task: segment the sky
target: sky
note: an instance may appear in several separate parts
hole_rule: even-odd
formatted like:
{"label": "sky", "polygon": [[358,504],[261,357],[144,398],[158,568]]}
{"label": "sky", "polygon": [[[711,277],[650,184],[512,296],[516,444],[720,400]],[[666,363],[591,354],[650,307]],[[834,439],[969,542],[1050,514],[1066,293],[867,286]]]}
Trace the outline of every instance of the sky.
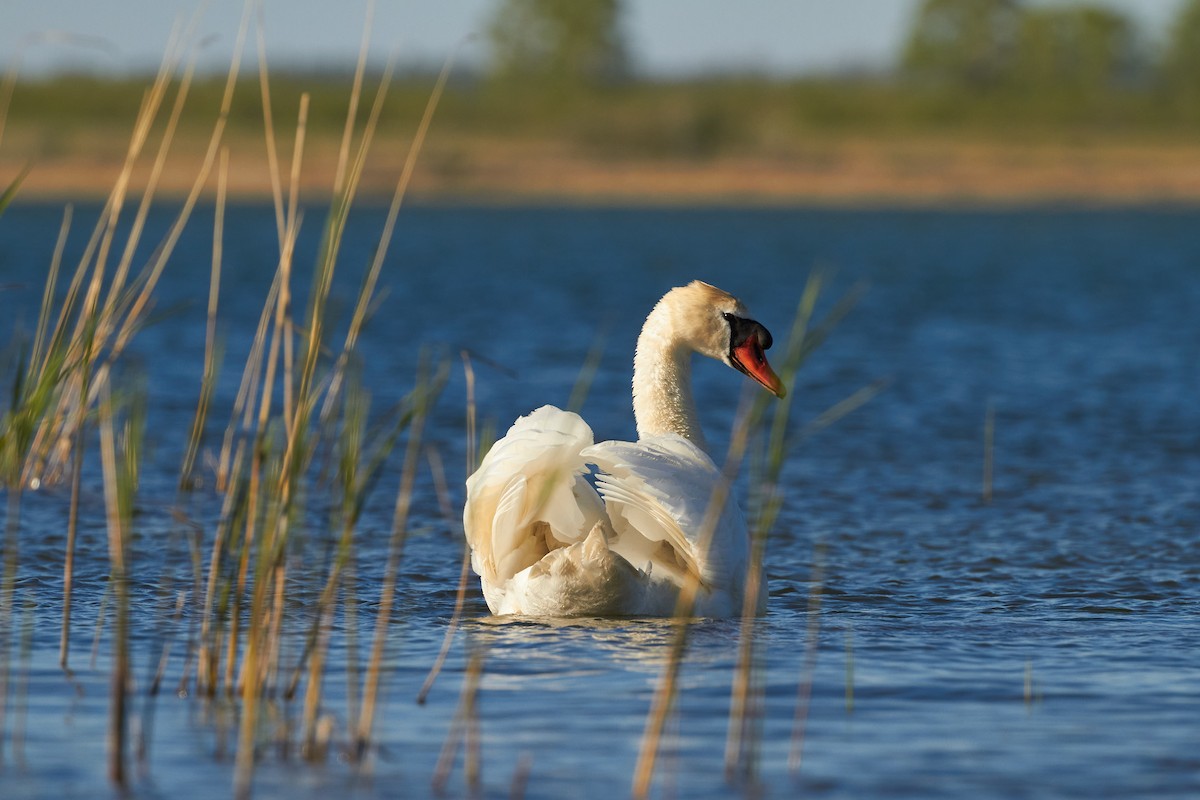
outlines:
{"label": "sky", "polygon": [[[780,74],[826,72],[885,67],[896,59],[918,0],[626,0],[626,30],[638,67],[650,75],[670,77],[731,68]],[[35,74],[71,66],[118,74],[142,71],[158,63],[174,26],[200,12],[201,64],[223,70],[231,53],[243,7],[243,0],[0,0],[0,69],[19,61],[22,74]],[[479,63],[487,54],[480,34],[499,0],[376,0],[371,32],[371,54],[381,60],[394,51],[400,61],[439,64],[458,42],[466,40],[461,58]],[[265,38],[272,66],[323,66],[352,63],[358,51],[369,0],[262,0]],[[1098,0],[1135,18],[1151,38],[1161,37],[1184,0]]]}

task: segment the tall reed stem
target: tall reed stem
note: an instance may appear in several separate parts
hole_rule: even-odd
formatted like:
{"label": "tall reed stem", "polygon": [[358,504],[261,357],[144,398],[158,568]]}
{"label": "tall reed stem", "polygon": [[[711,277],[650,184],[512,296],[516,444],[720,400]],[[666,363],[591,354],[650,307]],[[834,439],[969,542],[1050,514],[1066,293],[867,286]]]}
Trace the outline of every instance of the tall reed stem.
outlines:
{"label": "tall reed stem", "polygon": [[115,412],[107,384],[102,388],[100,402],[101,453],[104,478],[104,489],[108,534],[108,548],[111,574],[110,578],[115,600],[113,658],[110,696],[109,739],[109,777],[119,787],[127,783],[128,731],[128,684],[130,676],[129,645],[129,544],[133,499],[137,486],[142,417],[135,406],[132,419],[126,421],[119,449],[115,429]]}
{"label": "tall reed stem", "polygon": [[18,557],[21,495],[20,485],[9,487],[6,508],[3,566],[3,576],[0,585],[0,764],[3,763],[4,742],[7,729],[7,706],[9,691],[11,664],[10,660],[13,641],[16,575],[19,561]]}
{"label": "tall reed stem", "polygon": [[376,619],[371,659],[363,694],[363,706],[352,754],[356,760],[362,759],[371,738],[382,677],[382,661],[394,603],[399,568],[407,538],[409,517],[424,425],[429,409],[429,398],[422,392],[415,401],[398,494],[394,511],[388,559],[380,594],[380,601]]}

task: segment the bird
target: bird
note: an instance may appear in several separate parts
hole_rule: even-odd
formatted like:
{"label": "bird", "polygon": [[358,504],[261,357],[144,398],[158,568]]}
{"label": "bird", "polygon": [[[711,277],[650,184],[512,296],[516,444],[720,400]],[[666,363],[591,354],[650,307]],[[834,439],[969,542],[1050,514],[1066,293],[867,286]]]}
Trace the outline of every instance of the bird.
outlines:
{"label": "bird", "polygon": [[[680,590],[690,581],[694,591],[693,616],[722,618],[742,613],[750,545],[746,524],[734,499],[717,490],[724,478],[710,455],[697,415],[691,384],[692,353],[714,358],[741,372],[781,399],[787,391],[765,356],[773,337],[734,296],[698,279],[667,292],[647,315],[635,347],[632,393],[638,441],[594,441],[592,429],[578,414],[548,404],[516,420],[467,479],[463,522],[473,570],[479,577],[483,595],[491,614],[539,617],[657,617],[674,615]],[[727,496],[714,523],[704,520],[714,494]],[[756,602],[758,614],[765,610],[765,580]]]}

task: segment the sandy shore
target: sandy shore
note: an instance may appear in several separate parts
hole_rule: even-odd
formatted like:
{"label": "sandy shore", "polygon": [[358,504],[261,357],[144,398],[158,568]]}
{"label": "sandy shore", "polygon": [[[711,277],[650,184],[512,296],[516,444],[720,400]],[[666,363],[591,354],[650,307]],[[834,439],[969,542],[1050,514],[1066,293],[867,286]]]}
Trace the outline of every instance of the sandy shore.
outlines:
{"label": "sandy shore", "polygon": [[[1139,203],[1200,202],[1200,143],[1143,144],[1139,143],[1015,144],[928,139],[884,140],[859,138],[812,143],[775,156],[732,156],[703,160],[593,157],[554,143],[445,140],[431,142],[419,161],[410,190],[417,199],[486,202],[715,203],[943,204],[964,202],[986,204],[1037,202]],[[24,145],[0,147],[0,184],[6,183],[26,164],[31,168],[19,195],[24,199],[88,199],[104,197],[118,177],[123,154],[120,147],[82,147],[41,154],[27,137]],[[230,193],[238,198],[270,198],[271,175],[262,141],[230,141]],[[363,192],[386,197],[401,173],[408,142],[383,140],[375,143],[363,177]],[[192,187],[202,161],[204,141],[178,141],[159,179],[161,194],[181,197]],[[307,146],[301,176],[302,191],[309,200],[327,196],[337,167],[337,142],[316,140]],[[144,157],[131,182],[135,191],[148,184],[150,158]],[[291,154],[283,147],[280,157],[286,164]]]}

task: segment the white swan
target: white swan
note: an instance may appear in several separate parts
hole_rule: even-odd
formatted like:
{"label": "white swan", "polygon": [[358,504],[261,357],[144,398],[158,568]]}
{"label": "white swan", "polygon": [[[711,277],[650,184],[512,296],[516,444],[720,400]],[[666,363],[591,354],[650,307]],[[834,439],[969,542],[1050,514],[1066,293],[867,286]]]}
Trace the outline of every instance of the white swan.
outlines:
{"label": "white swan", "polygon": [[[741,613],[749,546],[747,529],[735,501],[729,498],[710,537],[702,534],[704,516],[721,476],[705,447],[691,394],[690,363],[693,351],[717,359],[751,377],[781,398],[786,391],[762,352],[771,346],[771,335],[734,297],[706,283],[696,281],[668,292],[649,313],[639,337],[634,361],[633,404],[639,441],[594,443],[591,428],[576,414],[547,405],[517,420],[487,454],[477,471],[468,478],[463,525],[488,606],[495,615],[580,616],[660,616],[673,614],[678,591],[689,573],[700,577],[695,609],[697,616],[726,617]],[[588,480],[589,465],[596,466],[595,489]]]}

